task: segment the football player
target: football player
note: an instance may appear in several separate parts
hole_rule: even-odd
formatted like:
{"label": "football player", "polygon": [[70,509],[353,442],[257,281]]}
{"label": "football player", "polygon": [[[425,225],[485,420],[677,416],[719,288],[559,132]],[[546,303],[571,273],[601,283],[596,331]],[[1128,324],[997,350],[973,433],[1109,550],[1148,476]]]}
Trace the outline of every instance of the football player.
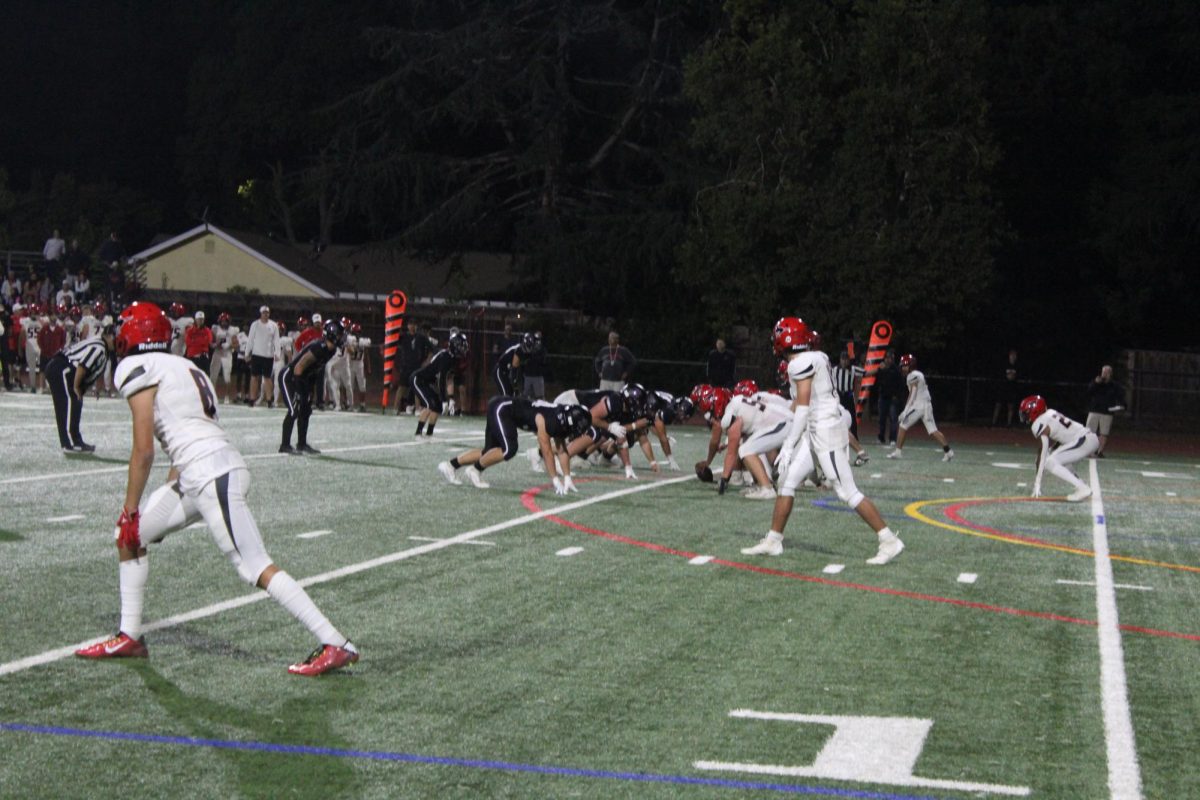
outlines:
{"label": "football player", "polygon": [[469,351],[469,343],[465,334],[455,330],[449,337],[447,346],[441,349],[424,365],[411,374],[410,385],[423,407],[418,417],[416,436],[431,438],[437,421],[443,409],[443,399],[439,391],[439,387],[448,371],[452,368],[457,360],[466,356]]}
{"label": "football player", "polygon": [[627,479],[636,479],[636,474],[632,467],[629,455],[626,425],[637,419],[633,409],[629,408],[622,393],[610,390],[567,390],[555,398],[554,405],[582,405],[589,410],[594,424],[584,438],[592,440],[587,449],[598,460],[602,456],[609,459],[619,455]]}
{"label": "football player", "polygon": [[[344,339],[342,345],[326,365],[325,383],[326,387],[326,401],[335,411],[352,410],[353,406],[353,390],[351,384],[350,368],[348,350]],[[344,317],[340,320],[344,331],[349,332],[351,321]],[[345,392],[345,406],[342,401],[343,391]]]}
{"label": "football player", "polygon": [[530,351],[526,349],[525,338],[532,335],[527,333],[521,340],[506,347],[498,356],[492,375],[500,395],[511,396],[518,394],[517,389],[517,383],[520,378],[520,369],[522,362],[522,356]]}
{"label": "football player", "polygon": [[1037,469],[1031,497],[1037,498],[1042,496],[1041,490],[1043,471],[1048,469],[1051,473],[1070,484],[1075,490],[1065,498],[1070,502],[1079,502],[1090,497],[1092,490],[1067,466],[1090,456],[1099,450],[1100,442],[1096,434],[1085,426],[1048,407],[1044,398],[1039,395],[1032,395],[1023,399],[1018,407],[1022,422],[1031,425],[1032,434],[1038,439],[1040,447],[1037,459]]}
{"label": "football player", "polygon": [[[741,550],[746,555],[781,555],[783,531],[793,508],[795,491],[810,469],[799,451],[802,445],[817,461],[840,499],[852,508],[875,531],[878,541],[877,554],[866,562],[875,565],[886,564],[900,554],[905,545],[888,526],[873,503],[856,487],[848,459],[848,437],[840,403],[832,381],[829,359],[823,352],[810,350],[812,342],[810,327],[797,317],[784,317],[776,323],[773,335],[774,354],[789,357],[788,372],[791,393],[793,418],[776,462],[781,479],[770,530],[757,545]],[[811,442],[806,446],[801,443],[806,432]]]}
{"label": "football player", "polygon": [[186,349],[185,333],[193,325],[193,318],[187,314],[186,306],[180,302],[172,302],[169,307],[168,312],[173,330],[170,352],[175,355],[184,356]]}
{"label": "football player", "polygon": [[[148,575],[148,547],[202,517],[219,547],[247,583],[263,589],[314,634],[319,648],[305,661],[289,666],[289,673],[312,677],[357,662],[359,651],[330,623],[304,590],[290,575],[271,562],[246,501],[250,480],[246,463],[218,422],[215,392],[207,376],[186,360],[167,353],[173,337],[172,324],[156,305],[136,302],[122,312],[115,345],[122,358],[114,376],[132,411],[133,443],[123,508],[115,531],[121,603],[120,629],[113,638],[75,651],[78,657],[97,659],[129,657],[144,658],[149,654],[142,635],[143,602]],[[143,499],[153,461],[156,435],[171,461],[166,483]]]}
{"label": "football player", "polygon": [[[278,384],[280,395],[287,410],[282,427],[282,442],[278,452],[290,454],[307,454],[316,455],[321,452],[307,443],[308,424],[311,416],[314,384],[323,373],[325,365],[342,343],[344,332],[340,323],[331,319],[322,325],[322,339],[311,342],[296,354],[288,364],[279,374]],[[294,450],[290,444],[293,425],[297,433],[297,444]]]}
{"label": "football player", "polygon": [[353,392],[357,389],[360,399],[358,406],[358,412],[365,412],[365,396],[367,387],[366,376],[369,372],[366,354],[371,345],[371,340],[363,336],[361,324],[356,322],[351,325],[350,336],[347,337],[347,351],[350,361],[351,384],[348,388],[348,395],[352,396]]}
{"label": "football player", "polygon": [[296,352],[293,337],[289,334],[285,321],[278,321],[279,336],[273,353],[272,376],[272,381],[277,383],[279,374],[292,360]]}
{"label": "football player", "polygon": [[728,403],[718,425],[725,433],[727,440],[723,470],[717,482],[718,494],[724,494],[734,470],[743,467],[753,475],[754,487],[744,491],[743,496],[753,499],[775,499],[776,492],[768,471],[767,455],[779,450],[783,444],[793,415],[790,402],[782,397],[766,393],[755,392],[749,395],[737,393]]}
{"label": "football player", "polygon": [[[563,495],[570,491],[577,491],[570,475],[570,457],[586,447],[586,435],[592,427],[592,415],[583,405],[558,405],[517,397],[495,396],[489,402],[486,418],[485,439],[482,449],[472,449],[449,461],[438,463],[438,471],[450,484],[462,484],[457,471],[464,467],[471,483],[478,488],[490,488],[481,475],[486,468],[514,457],[518,450],[518,429],[535,433],[545,469],[551,475],[556,494]],[[558,444],[557,459],[554,443]]]}
{"label": "football player", "polygon": [[212,329],[214,338],[213,345],[213,354],[209,373],[211,382],[215,385],[220,377],[225,387],[225,395],[221,398],[221,403],[228,403],[233,375],[234,356],[237,351],[239,329],[231,325],[231,315],[227,312],[221,312],[218,316],[216,326]]}
{"label": "football player", "polygon": [[666,426],[685,422],[694,412],[694,406],[689,397],[675,397],[664,390],[653,390],[647,394],[647,405],[649,428],[640,435],[648,440],[648,432],[653,431],[658,441],[668,468],[673,471],[679,471],[680,467],[673,454],[671,437],[667,433]]}
{"label": "football player", "polygon": [[923,373],[916,368],[918,362],[914,354],[904,354],[900,360],[901,372],[905,375],[909,393],[905,406],[899,416],[899,432],[895,449],[886,456],[890,459],[902,458],[902,450],[908,430],[919,421],[923,424],[928,434],[938,441],[943,450],[943,461],[947,462],[953,459],[954,451],[949,445],[945,436],[938,429],[933,415],[931,397]]}

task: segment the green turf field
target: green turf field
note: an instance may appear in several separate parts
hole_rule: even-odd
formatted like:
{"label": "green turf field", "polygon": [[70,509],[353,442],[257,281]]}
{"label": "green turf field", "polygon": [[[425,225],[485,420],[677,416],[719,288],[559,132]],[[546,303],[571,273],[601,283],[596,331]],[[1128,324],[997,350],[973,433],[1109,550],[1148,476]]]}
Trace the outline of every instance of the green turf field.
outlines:
{"label": "green turf field", "polygon": [[[82,429],[97,455],[67,459],[58,451],[49,397],[0,394],[0,609],[0,797],[394,798],[815,796],[877,798],[1024,796],[1051,798],[1200,798],[1200,622],[1200,463],[1150,454],[1086,463],[1102,491],[1098,502],[1027,502],[1033,451],[961,446],[950,464],[920,431],[897,462],[876,447],[855,476],[908,546],[892,565],[868,567],[875,537],[831,492],[803,491],[780,558],[741,556],[768,528],[771,504],[717,493],[685,473],[654,477],[637,452],[638,481],[621,480],[619,469],[579,468],[580,494],[558,499],[522,457],[488,471],[491,490],[444,484],[434,465],[482,439],[481,418],[443,420],[432,443],[413,443],[413,418],[329,412],[314,414],[310,439],[325,455],[311,458],[278,455],[280,412],[222,406],[222,419],[252,469],[251,504],[270,552],[363,652],[352,669],[311,680],[285,673],[314,646],[307,632],[263,593],[242,583],[202,528],[181,531],[153,550],[146,602],[148,661],[94,663],[74,659],[71,650],[115,631],[119,608],[112,531],[122,500],[129,443],[128,409],[121,400],[87,401]],[[689,426],[675,432],[680,464],[701,457],[707,434]],[[1065,486],[1047,474],[1046,492],[1065,495]],[[161,455],[151,486],[166,474]],[[1113,557],[1094,557],[1098,540]]]}

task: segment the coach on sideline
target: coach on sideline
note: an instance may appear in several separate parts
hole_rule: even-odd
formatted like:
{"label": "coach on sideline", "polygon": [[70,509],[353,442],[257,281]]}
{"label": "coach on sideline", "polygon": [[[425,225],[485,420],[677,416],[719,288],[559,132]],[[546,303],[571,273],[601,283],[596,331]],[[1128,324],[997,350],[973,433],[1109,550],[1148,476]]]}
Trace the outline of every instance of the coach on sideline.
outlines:
{"label": "coach on sideline", "polygon": [[64,453],[93,453],[96,447],[83,441],[79,428],[84,394],[104,373],[108,361],[106,347],[102,338],[97,335],[78,341],[55,354],[46,364],[44,374],[53,398],[61,447]]}

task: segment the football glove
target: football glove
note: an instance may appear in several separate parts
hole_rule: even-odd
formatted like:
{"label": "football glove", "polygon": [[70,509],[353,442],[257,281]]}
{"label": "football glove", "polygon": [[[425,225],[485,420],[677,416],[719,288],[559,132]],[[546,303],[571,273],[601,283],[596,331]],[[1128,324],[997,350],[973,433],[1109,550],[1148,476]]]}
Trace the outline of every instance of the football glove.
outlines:
{"label": "football glove", "polygon": [[141,547],[139,531],[139,522],[140,516],[138,511],[129,512],[123,508],[115,533],[118,545],[131,552],[137,553]]}
{"label": "football glove", "polygon": [[667,461],[669,469],[676,472],[681,471],[681,469],[674,456],[673,455],[668,457],[668,461]]}
{"label": "football glove", "polygon": [[781,478],[787,474],[791,461],[793,452],[793,448],[789,448],[785,443],[775,460],[775,465],[777,469],[777,474]]}
{"label": "football glove", "polygon": [[722,476],[717,482],[717,489],[719,496],[724,494],[729,483],[728,479]]}
{"label": "football glove", "polygon": [[571,475],[567,475],[563,477],[563,485],[565,490],[568,491],[578,493],[578,490],[573,481]]}
{"label": "football glove", "polygon": [[620,439],[624,438],[626,434],[626,428],[617,422],[611,422],[607,427],[608,432],[616,439]]}
{"label": "football glove", "polygon": [[1042,495],[1041,486],[1035,484],[1032,491],[1031,496],[1033,498],[1040,498]]}
{"label": "football glove", "polygon": [[628,479],[635,479],[636,475],[634,469],[630,466],[625,467],[625,477]]}
{"label": "football glove", "polygon": [[567,490],[559,476],[555,475],[552,480],[555,494],[560,496],[566,494]]}

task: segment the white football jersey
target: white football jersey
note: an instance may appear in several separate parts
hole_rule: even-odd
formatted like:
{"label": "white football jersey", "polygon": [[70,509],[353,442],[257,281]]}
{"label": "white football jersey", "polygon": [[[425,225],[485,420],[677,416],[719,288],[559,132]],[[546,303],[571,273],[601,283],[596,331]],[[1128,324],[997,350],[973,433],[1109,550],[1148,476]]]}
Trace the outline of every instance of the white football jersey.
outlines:
{"label": "white football jersey", "polygon": [[287,362],[291,360],[294,351],[293,342],[293,337],[290,335],[281,335],[276,342],[275,351],[273,356],[274,360],[281,360]]}
{"label": "white football jersey", "polygon": [[1052,409],[1048,409],[1033,422],[1031,427],[1033,435],[1037,438],[1047,434],[1051,441],[1058,445],[1066,445],[1073,444],[1078,441],[1080,437],[1086,434],[1087,427]]}
{"label": "white football jersey", "polygon": [[931,405],[931,397],[924,376],[922,372],[914,369],[909,372],[906,379],[906,383],[911,393],[915,387],[915,393],[912,394],[912,407],[927,406]]}
{"label": "white football jersey", "polygon": [[194,321],[192,317],[187,316],[171,320],[173,331],[173,336],[170,347],[171,353],[182,356],[186,349],[185,336],[187,329],[191,327]]}
{"label": "white football jersey", "polygon": [[249,354],[248,349],[248,337],[246,333],[239,331],[235,328],[231,328],[238,343],[238,352],[241,357],[247,358]]}
{"label": "white football jersey", "polygon": [[83,316],[79,322],[78,331],[80,338],[87,338],[100,334],[99,320],[90,312]]}
{"label": "white football jersey", "polygon": [[721,421],[722,430],[728,430],[735,419],[740,418],[742,422],[742,434],[747,435],[759,430],[767,430],[780,424],[790,422],[793,416],[790,402],[783,397],[766,393],[757,393],[750,397],[736,396],[730,400]]}
{"label": "white football jersey", "polygon": [[833,384],[831,366],[828,356],[821,351],[811,351],[797,353],[788,361],[788,375],[794,401],[795,382],[808,379],[812,380],[809,404],[809,428],[822,427],[837,427],[841,425],[841,412],[842,408]]}
{"label": "white football jersey", "polygon": [[147,388],[158,387],[154,402],[154,433],[174,467],[180,471],[180,488],[187,493],[194,493],[211,481],[235,468],[246,466],[240,454],[231,444],[225,431],[219,424],[215,390],[208,376],[186,359],[166,353],[145,353],[122,358],[113,377],[118,388],[126,399]]}
{"label": "white football jersey", "polygon": [[223,328],[219,325],[212,327],[214,343],[214,349],[222,356],[228,355],[232,350],[233,344],[237,333],[237,329],[233,327],[227,327]]}

